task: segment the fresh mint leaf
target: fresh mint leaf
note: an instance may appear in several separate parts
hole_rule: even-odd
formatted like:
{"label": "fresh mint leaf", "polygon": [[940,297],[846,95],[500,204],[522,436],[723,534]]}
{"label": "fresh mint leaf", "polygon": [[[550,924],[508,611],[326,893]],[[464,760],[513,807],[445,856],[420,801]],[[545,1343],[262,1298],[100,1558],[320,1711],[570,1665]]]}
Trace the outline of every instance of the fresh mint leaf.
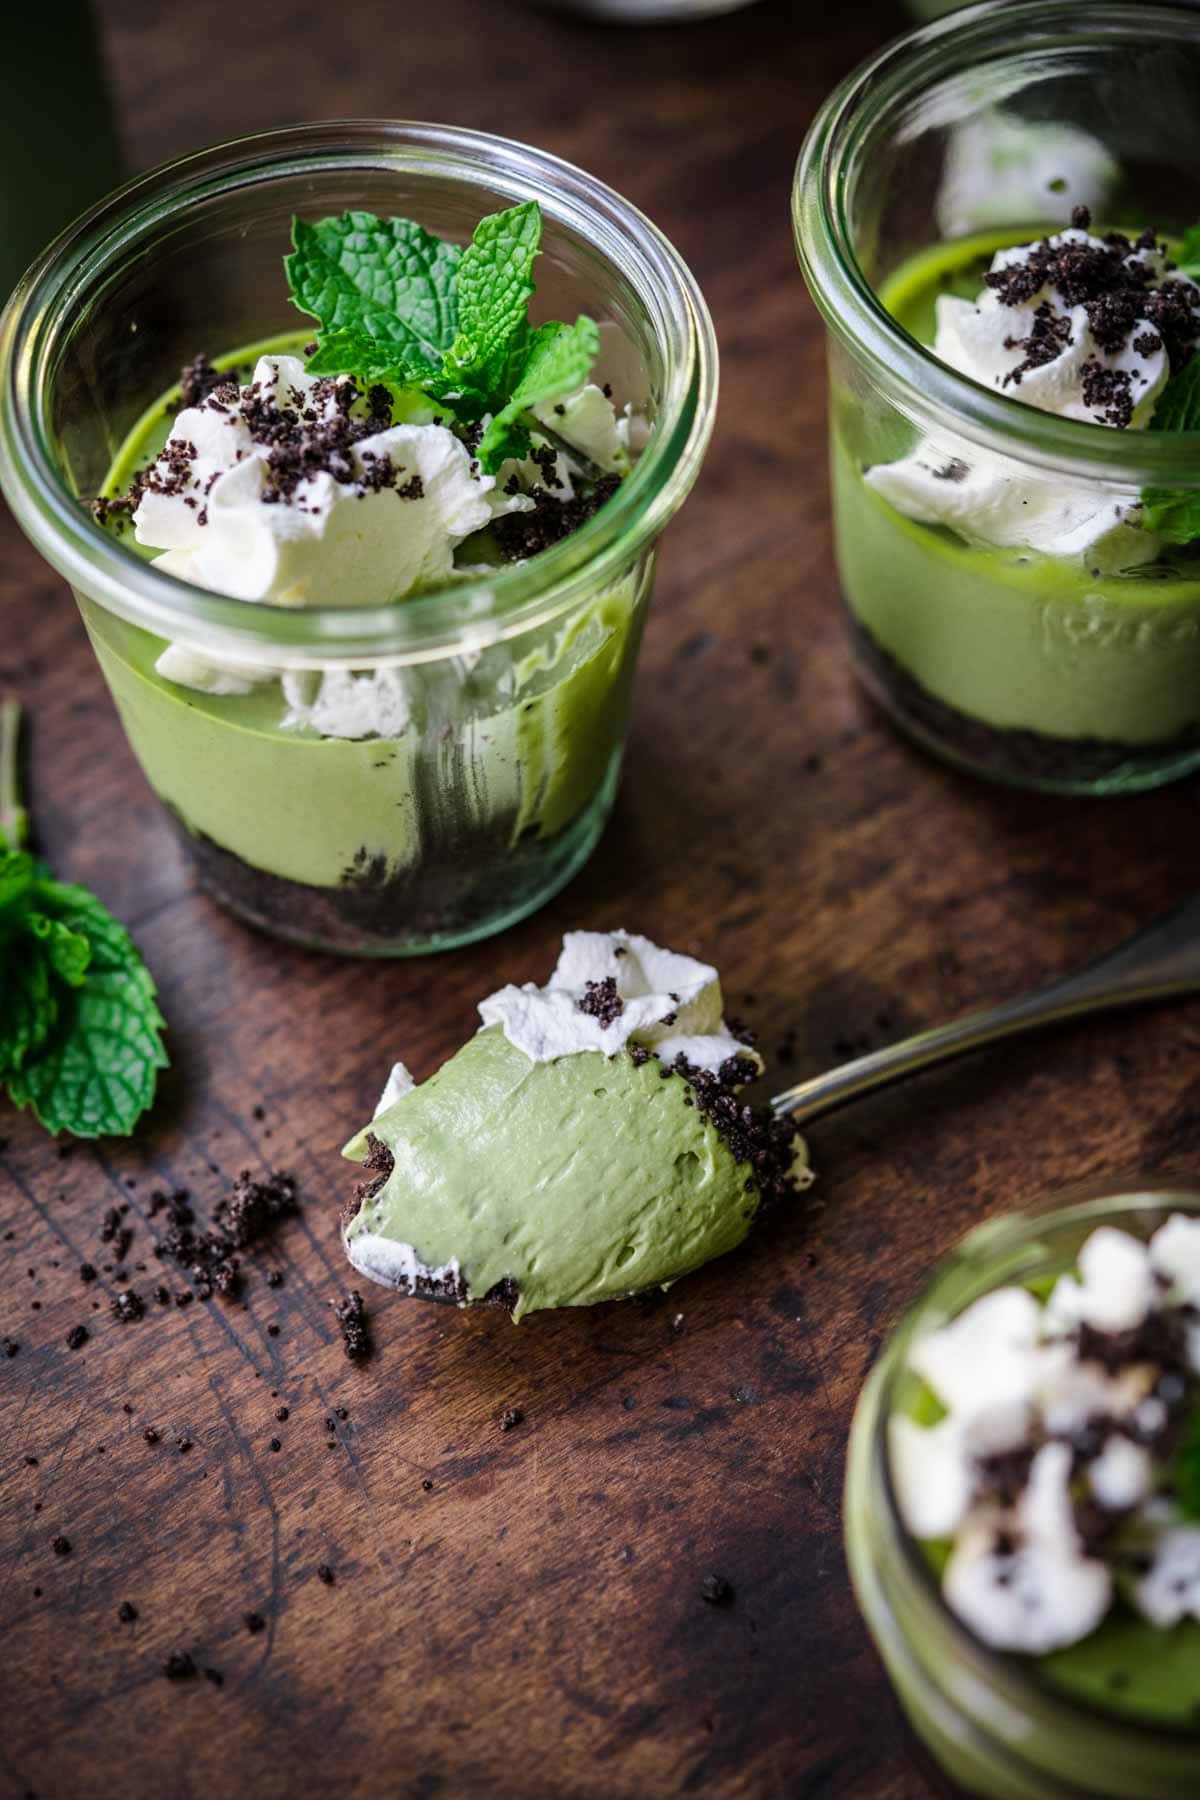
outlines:
{"label": "fresh mint leaf", "polygon": [[505,459],[528,453],[529,433],[522,416],[535,406],[555,401],[583,386],[599,353],[599,332],[594,320],[581,315],[572,327],[558,322],[542,325],[530,334],[524,363],[507,404],[494,416],[476,451],[485,473],[494,473]]}
{"label": "fresh mint leaf", "polygon": [[0,943],[23,925],[25,909],[37,877],[37,862],[29,852],[0,851]]}
{"label": "fresh mint leaf", "polygon": [[381,220],[372,214],[355,210],[314,224],[295,218],[292,229],[293,252],[284,261],[295,304],[320,322],[318,357],[328,336],[348,331],[380,345],[402,369],[437,372],[459,329],[454,287],[463,252],[459,246],[433,237],[414,221],[402,219]]}
{"label": "fresh mint leaf", "polygon": [[481,220],[461,260],[456,285],[459,330],[444,362],[447,376],[460,375],[466,388],[478,392],[487,403],[502,404],[512,390],[510,378],[513,345],[525,346],[528,337],[527,310],[534,291],[531,270],[539,250],[542,224],[538,202],[527,202]]}
{"label": "fresh mint leaf", "polygon": [[[0,1082],[19,1106],[30,1106],[47,1129],[85,1136],[128,1133],[153,1098],[158,1070],[166,1064],[154,983],[129,933],[85,887],[57,881],[46,867],[25,851],[0,851]],[[0,794],[11,799],[10,819],[19,815],[24,827],[15,774],[19,718],[13,729],[0,736]]]}
{"label": "fresh mint leaf", "polygon": [[79,986],[84,979],[91,957],[91,948],[87,938],[59,920],[48,917],[43,913],[31,910],[26,917],[26,930],[31,937],[41,941],[46,961],[52,973],[69,986]]}
{"label": "fresh mint leaf", "polygon": [[18,1105],[31,1106],[42,1125],[52,1132],[66,1131],[76,1136],[127,1135],[153,1099],[158,1071],[166,1062],[159,1035],[164,1023],[155,1002],[154,982],[131,943],[131,957],[122,969],[94,969],[61,1011],[58,1025],[40,1052],[9,1075],[9,1094]]}
{"label": "fresh mint leaf", "polygon": [[36,1056],[47,1042],[57,1022],[58,1004],[51,982],[48,962],[39,948],[20,940],[12,943],[7,953],[0,956],[0,1078],[11,1078],[31,1056]]}
{"label": "fresh mint leaf", "polygon": [[[1143,521],[1146,527],[1172,545],[1181,546],[1200,538],[1200,489],[1149,488],[1142,492]],[[1194,354],[1191,360],[1168,380],[1158,400],[1152,420],[1152,429],[1174,433],[1200,433],[1200,354]]]}
{"label": "fresh mint leaf", "polygon": [[65,934],[82,940],[89,955],[83,980],[59,994],[59,1016],[54,1030],[37,1055],[8,1077],[10,1094],[18,1104],[31,1106],[46,1129],[87,1136],[128,1134],[153,1098],[158,1070],[167,1064],[160,1037],[164,1022],[157,1006],[155,985],[129,933],[87,889],[46,879],[36,886],[36,902]]}

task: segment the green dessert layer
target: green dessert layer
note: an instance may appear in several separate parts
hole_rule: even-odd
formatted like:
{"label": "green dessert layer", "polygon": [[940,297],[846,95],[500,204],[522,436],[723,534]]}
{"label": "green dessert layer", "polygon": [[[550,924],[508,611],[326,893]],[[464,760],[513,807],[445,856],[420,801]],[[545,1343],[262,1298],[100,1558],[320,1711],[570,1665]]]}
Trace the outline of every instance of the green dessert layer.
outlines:
{"label": "green dessert layer", "polygon": [[347,1252],[360,1268],[406,1245],[427,1271],[457,1263],[468,1299],[481,1300],[498,1284],[512,1282],[518,1291],[513,1317],[545,1307],[585,1305],[671,1282],[742,1242],[760,1204],[757,1185],[693,1103],[688,1085],[678,1073],[664,1077],[659,1062],[589,1051],[535,1063],[494,1025],[477,1034],[427,1082],[407,1093],[346,1145],[345,1156],[366,1163],[375,1138],[395,1160],[384,1184],[366,1199],[345,1230]]}
{"label": "green dessert layer", "polygon": [[[276,680],[241,696],[210,696],[163,679],[154,668],[165,642],[80,597],[84,619],[134,752],[152,786],[191,831],[202,834],[257,869],[311,886],[334,887],[355,867],[396,875],[418,863],[432,839],[466,843],[484,830],[501,846],[527,836],[553,836],[572,822],[594,796],[620,743],[651,566],[603,591],[565,622],[468,658],[417,666],[408,674],[411,724],[398,738],[330,739],[284,723],[288,707]],[[118,495],[159,452],[170,428],[174,389],[147,409],[116,456],[102,491]],[[217,366],[245,377],[259,354],[296,353],[307,334],[302,332],[217,359]],[[147,560],[156,555],[125,533],[126,545]],[[470,560],[483,561],[487,547],[470,545]]]}
{"label": "green dessert layer", "polygon": [[[1065,740],[1092,739],[1136,746],[1170,742],[1200,725],[1200,563],[1180,550],[1128,572],[1098,574],[1078,559],[1054,558],[1029,550],[975,546],[948,529],[919,524],[903,516],[862,480],[863,464],[890,461],[912,449],[913,435],[894,414],[880,426],[877,404],[835,393],[832,477],[839,566],[848,604],[865,629],[930,695],[998,730],[1026,730]],[[935,247],[906,263],[881,287],[880,298],[898,323],[925,345],[933,343],[935,301],[944,292],[973,297],[996,249],[1028,240],[1029,231],[977,237]]]}

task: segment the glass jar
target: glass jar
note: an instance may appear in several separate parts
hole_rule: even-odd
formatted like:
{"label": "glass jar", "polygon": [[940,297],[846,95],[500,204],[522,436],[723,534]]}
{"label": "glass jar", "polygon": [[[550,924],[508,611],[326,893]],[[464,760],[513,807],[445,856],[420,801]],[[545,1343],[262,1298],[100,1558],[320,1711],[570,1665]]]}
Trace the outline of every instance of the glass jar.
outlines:
{"label": "glass jar", "polygon": [[[466,943],[498,931],[542,905],[590,856],[608,816],[617,787],[631,683],[652,586],[656,539],[691,487],[714,425],[717,353],[707,308],[685,264],[658,231],[620,197],[581,171],[530,148],[466,131],[388,122],[343,122],[272,132],[185,158],[129,184],[62,235],[20,284],[0,325],[0,483],[26,533],[72,587],[134,752],[209,891],[253,923],[310,946],[357,954],[404,955]],[[289,608],[228,599],[162,573],[94,523],[81,499],[95,495],[133,425],[200,349],[212,356],[298,330],[281,267],[293,212],[316,218],[351,208],[415,217],[440,237],[467,239],[481,216],[530,198],[542,203],[544,229],[535,306],[538,316],[597,319],[603,348],[595,376],[650,423],[644,449],[616,492],[579,531],[539,555],[382,608]],[[328,738],[289,725],[281,677],[311,681],[342,672],[395,672],[405,718],[390,737]],[[248,695],[214,697],[165,681],[154,666],[165,643],[269,677]]]}
{"label": "glass jar", "polygon": [[851,1434],[844,1500],[847,1557],[859,1604],[910,1723],[939,1766],[963,1792],[991,1800],[1193,1800],[1200,1787],[1200,1719],[1194,1730],[1164,1728],[1087,1703],[1052,1685],[1034,1660],[992,1651],[970,1633],[945,1606],[924,1553],[902,1524],[891,1479],[888,1452],[888,1423],[904,1408],[908,1354],[915,1339],[946,1323],[995,1287],[1052,1279],[1072,1268],[1082,1243],[1099,1225],[1114,1225],[1145,1240],[1173,1213],[1200,1214],[1200,1192],[1147,1184],[1076,1191],[975,1229],[941,1265],[885,1347],[860,1397]]}
{"label": "glass jar", "polygon": [[[982,775],[1055,792],[1116,793],[1158,785],[1200,767],[1200,544],[1174,549],[1139,527],[1136,505],[1148,488],[1200,496],[1200,461],[1188,436],[1063,419],[972,381],[931,354],[934,298],[947,288],[973,297],[994,250],[1066,226],[1076,205],[1089,205],[1097,228],[1179,233],[1200,220],[1200,40],[1195,11],[1185,6],[1085,0],[994,0],[908,34],[850,76],[822,107],[801,151],[794,192],[795,235],[803,273],[828,328],[833,509],[839,567],[857,673],[898,724],[927,747]],[[991,495],[996,514],[959,502],[958,524],[919,522],[892,502],[876,469],[912,455],[948,486],[977,477],[963,495]],[[952,496],[925,515],[956,517]]]}

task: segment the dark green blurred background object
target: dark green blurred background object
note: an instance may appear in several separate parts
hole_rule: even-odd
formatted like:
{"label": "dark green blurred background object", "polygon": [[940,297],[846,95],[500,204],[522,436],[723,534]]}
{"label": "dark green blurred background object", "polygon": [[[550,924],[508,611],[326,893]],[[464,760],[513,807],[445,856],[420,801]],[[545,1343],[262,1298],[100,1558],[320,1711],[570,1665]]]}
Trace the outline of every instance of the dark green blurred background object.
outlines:
{"label": "dark green blurred background object", "polygon": [[122,178],[121,161],[112,107],[90,0],[43,0],[36,4],[8,6],[2,32],[3,53],[0,80],[0,304],[39,251],[70,220]]}

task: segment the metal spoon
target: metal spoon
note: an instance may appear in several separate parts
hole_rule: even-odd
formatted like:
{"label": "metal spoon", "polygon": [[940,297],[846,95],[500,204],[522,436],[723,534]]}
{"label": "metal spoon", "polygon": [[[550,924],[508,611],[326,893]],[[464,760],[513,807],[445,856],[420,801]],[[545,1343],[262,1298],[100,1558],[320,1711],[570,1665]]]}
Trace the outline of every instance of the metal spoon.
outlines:
{"label": "metal spoon", "polygon": [[1200,990],[1200,896],[1150,924],[1109,954],[1039,991],[925,1031],[791,1087],[771,1100],[773,1111],[805,1123],[915,1073],[1030,1030],[1058,1024],[1102,1009],[1141,1004]]}

